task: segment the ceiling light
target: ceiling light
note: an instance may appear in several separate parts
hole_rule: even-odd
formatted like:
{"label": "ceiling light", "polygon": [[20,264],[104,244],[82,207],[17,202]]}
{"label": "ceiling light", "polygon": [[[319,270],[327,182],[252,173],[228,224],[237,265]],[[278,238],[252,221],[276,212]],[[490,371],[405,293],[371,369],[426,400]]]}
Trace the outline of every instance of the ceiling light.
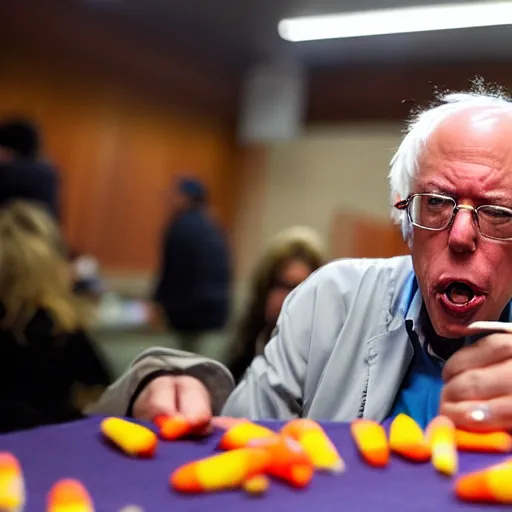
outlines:
{"label": "ceiling light", "polygon": [[326,39],[370,36],[387,34],[408,33],[476,27],[507,25],[512,24],[512,2],[508,1],[480,2],[434,5],[376,10],[327,15],[292,18],[280,21],[278,28],[279,34],[283,39],[294,42]]}

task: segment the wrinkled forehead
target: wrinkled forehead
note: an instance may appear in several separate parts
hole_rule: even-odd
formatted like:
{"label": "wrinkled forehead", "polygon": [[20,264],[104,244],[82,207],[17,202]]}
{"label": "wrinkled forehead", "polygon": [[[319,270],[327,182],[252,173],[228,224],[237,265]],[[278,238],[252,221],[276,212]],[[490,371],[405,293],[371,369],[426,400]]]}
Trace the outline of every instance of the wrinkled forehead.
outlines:
{"label": "wrinkled forehead", "polygon": [[431,133],[426,142],[418,160],[418,180],[421,181],[426,174],[431,175],[437,172],[441,174],[449,174],[447,169],[459,169],[463,167],[470,172],[472,168],[475,173],[480,172],[497,173],[501,175],[508,174],[512,175],[512,114],[496,108],[476,108],[457,113],[440,122]]}

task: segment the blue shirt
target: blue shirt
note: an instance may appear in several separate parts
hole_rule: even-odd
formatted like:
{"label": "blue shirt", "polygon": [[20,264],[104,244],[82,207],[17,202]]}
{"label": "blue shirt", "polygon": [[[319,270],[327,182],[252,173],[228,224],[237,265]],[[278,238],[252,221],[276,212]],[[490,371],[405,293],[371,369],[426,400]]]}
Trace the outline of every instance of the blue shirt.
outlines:
{"label": "blue shirt", "polygon": [[[393,418],[400,413],[408,414],[423,428],[438,414],[441,394],[443,383],[441,375],[444,361],[434,355],[429,346],[427,340],[421,340],[421,325],[414,325],[414,318],[419,319],[423,301],[414,273],[410,274],[405,284],[403,297],[399,307],[404,314],[408,335],[414,351],[414,355],[390,413],[389,417]],[[464,344],[473,343],[478,337],[467,337]],[[504,313],[508,319],[510,315],[510,307],[507,307]]]}

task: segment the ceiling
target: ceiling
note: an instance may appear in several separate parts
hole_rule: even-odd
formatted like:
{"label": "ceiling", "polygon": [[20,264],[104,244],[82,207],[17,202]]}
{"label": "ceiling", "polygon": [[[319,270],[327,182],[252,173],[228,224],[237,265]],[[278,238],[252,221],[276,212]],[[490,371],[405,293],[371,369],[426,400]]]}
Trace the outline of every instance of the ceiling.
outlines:
{"label": "ceiling", "polygon": [[[439,62],[501,61],[512,60],[512,26],[384,36],[299,43],[291,43],[281,40],[277,33],[277,23],[284,17],[390,7],[421,5],[428,2],[420,0],[128,0],[68,0],[75,3],[77,7],[128,32],[134,37],[143,39],[162,48],[172,49],[194,57],[209,65],[209,69],[241,71],[252,63],[270,59],[298,60],[310,67],[327,67],[357,64],[368,65],[392,63],[396,64],[422,61]],[[435,3],[464,3],[464,0],[439,0]]]}

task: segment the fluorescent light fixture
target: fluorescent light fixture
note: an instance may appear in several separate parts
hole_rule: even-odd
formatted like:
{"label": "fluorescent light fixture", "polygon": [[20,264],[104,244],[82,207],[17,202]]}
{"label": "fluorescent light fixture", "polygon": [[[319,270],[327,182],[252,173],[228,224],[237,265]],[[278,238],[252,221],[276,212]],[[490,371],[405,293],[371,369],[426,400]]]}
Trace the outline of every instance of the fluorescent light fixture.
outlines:
{"label": "fluorescent light fixture", "polygon": [[462,28],[507,25],[512,24],[512,1],[485,2],[446,4],[376,10],[317,16],[292,18],[279,21],[278,32],[283,39],[294,42],[326,39],[358,37],[391,34],[458,29]]}

